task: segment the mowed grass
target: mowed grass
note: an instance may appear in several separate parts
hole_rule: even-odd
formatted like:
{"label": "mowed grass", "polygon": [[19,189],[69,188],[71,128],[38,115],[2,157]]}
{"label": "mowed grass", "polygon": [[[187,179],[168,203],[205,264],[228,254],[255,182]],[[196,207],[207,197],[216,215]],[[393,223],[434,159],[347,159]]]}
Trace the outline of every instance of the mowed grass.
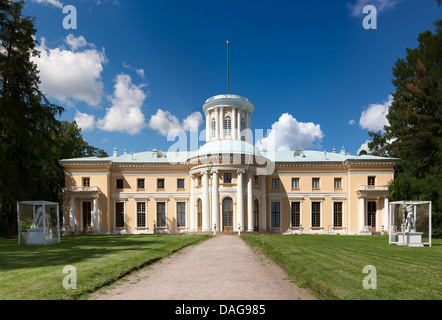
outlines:
{"label": "mowed grass", "polygon": [[[171,254],[186,246],[198,243],[209,238],[211,236],[197,235],[101,235],[85,236],[79,236],[61,237],[61,243],[47,246],[18,246],[18,239],[6,239],[0,240],[0,300],[43,300],[84,299],[91,293],[131,272]],[[63,279],[72,273],[63,273],[64,266],[75,266],[77,273],[77,290],[66,290],[63,286]]]}
{"label": "mowed grass", "polygon": [[[259,248],[268,256],[285,268],[289,275],[298,285],[312,289],[316,296],[323,299],[367,300],[371,299],[382,300],[440,300],[442,296],[442,239],[433,239],[433,246],[420,248],[406,247],[388,244],[388,237],[384,236],[294,235],[247,235],[242,237],[245,242]],[[363,268],[368,265],[374,266],[376,270],[376,289],[364,289],[363,282],[365,277],[375,275],[371,272],[363,274]],[[370,280],[367,284],[374,284]]]}

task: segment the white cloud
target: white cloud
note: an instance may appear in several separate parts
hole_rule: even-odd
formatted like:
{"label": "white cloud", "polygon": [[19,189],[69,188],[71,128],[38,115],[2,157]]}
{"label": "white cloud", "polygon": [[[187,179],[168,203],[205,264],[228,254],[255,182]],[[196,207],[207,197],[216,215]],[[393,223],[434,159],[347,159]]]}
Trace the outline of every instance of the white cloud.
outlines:
{"label": "white cloud", "polygon": [[353,125],[357,122],[353,119],[352,119],[349,121],[349,125]]}
{"label": "white cloud", "polygon": [[72,51],[76,51],[78,49],[86,46],[87,44],[87,43],[86,39],[82,36],[76,37],[72,34],[70,34],[66,37],[65,42],[68,44]]}
{"label": "white cloud", "polygon": [[77,111],[74,119],[77,123],[77,124],[82,130],[83,131],[89,131],[93,130],[95,121],[95,119],[94,115],[91,115]]}
{"label": "white cloud", "polygon": [[378,14],[382,13],[390,9],[392,9],[402,0],[358,0],[354,3],[347,3],[348,8],[350,12],[350,15],[354,17],[360,17],[365,14],[363,14],[363,8],[367,5],[372,5],[376,7],[376,10]]}
{"label": "white cloud", "polygon": [[378,131],[383,130],[384,126],[389,124],[386,116],[393,101],[393,97],[391,94],[383,104],[371,104],[366,110],[362,112],[359,123],[362,129],[366,129],[370,131]]}
{"label": "white cloud", "polygon": [[322,140],[324,134],[321,130],[319,124],[298,122],[293,116],[285,112],[279,119],[279,120],[272,125],[272,128],[268,135],[256,143],[256,147],[261,150],[270,150],[281,151],[294,150],[302,148],[307,148]]}
{"label": "white cloud", "polygon": [[33,0],[33,1],[38,3],[41,4],[49,4],[54,6],[58,8],[63,8],[63,4],[60,1],[56,0]]}
{"label": "white cloud", "polygon": [[130,76],[125,74],[121,74],[116,77],[113,97],[111,98],[112,104],[111,108],[107,109],[105,117],[103,119],[99,119],[97,123],[98,128],[105,131],[117,131],[134,135],[139,133],[142,129],[146,127],[145,118],[141,108],[146,98],[146,93],[142,90],[144,84],[137,85],[133,84]]}
{"label": "white cloud", "polygon": [[148,126],[162,135],[166,137],[171,130],[177,129],[186,131],[197,130],[199,126],[203,123],[203,118],[201,112],[195,112],[186,117],[180,125],[180,123],[177,117],[168,111],[163,111],[162,109],[158,109],[156,114],[151,116]]}
{"label": "white cloud", "polygon": [[63,48],[58,48],[50,49],[46,47],[44,38],[42,38],[41,44],[38,48],[41,53],[40,57],[34,57],[33,60],[36,64],[40,72],[39,74],[41,82],[40,88],[43,93],[58,100],[62,103],[67,103],[70,98],[76,101],[83,101],[94,107],[98,107],[102,100],[104,86],[100,76],[104,65],[107,61],[106,57],[104,53],[91,48],[80,51],[75,51],[87,45],[86,40],[81,36],[77,38],[71,35],[66,37],[65,42],[70,46],[71,50]]}
{"label": "white cloud", "polygon": [[203,117],[201,113],[199,112],[195,112],[191,114],[188,117],[183,120],[182,129],[189,132],[193,130],[197,130],[199,127],[203,122]]}
{"label": "white cloud", "polygon": [[370,150],[368,146],[368,143],[372,141],[367,140],[367,141],[363,143],[360,147],[357,152],[357,155],[359,155],[360,151],[365,150],[368,152],[366,153],[370,153]]}

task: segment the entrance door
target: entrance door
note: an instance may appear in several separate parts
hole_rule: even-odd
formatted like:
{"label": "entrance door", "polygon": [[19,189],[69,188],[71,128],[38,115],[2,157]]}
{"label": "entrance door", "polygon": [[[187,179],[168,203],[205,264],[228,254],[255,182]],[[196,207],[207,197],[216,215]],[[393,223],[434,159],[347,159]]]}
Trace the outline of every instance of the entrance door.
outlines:
{"label": "entrance door", "polygon": [[254,231],[259,231],[259,203],[257,199],[255,199],[254,204]]}
{"label": "entrance door", "polygon": [[83,231],[85,232],[89,231],[90,227],[91,227],[92,213],[92,206],[90,201],[86,201],[82,203],[83,219]]}
{"label": "entrance door", "polygon": [[376,232],[376,212],[377,210],[376,205],[376,201],[368,201],[367,204],[367,219],[368,219],[367,223],[370,227],[371,225],[371,232]]}
{"label": "entrance door", "polygon": [[199,233],[202,229],[202,203],[201,199],[198,199],[197,206],[197,231],[199,231]]}
{"label": "entrance door", "polygon": [[233,231],[233,202],[232,198],[228,197],[223,200],[223,207],[222,205],[223,210],[222,215],[223,213],[223,231]]}

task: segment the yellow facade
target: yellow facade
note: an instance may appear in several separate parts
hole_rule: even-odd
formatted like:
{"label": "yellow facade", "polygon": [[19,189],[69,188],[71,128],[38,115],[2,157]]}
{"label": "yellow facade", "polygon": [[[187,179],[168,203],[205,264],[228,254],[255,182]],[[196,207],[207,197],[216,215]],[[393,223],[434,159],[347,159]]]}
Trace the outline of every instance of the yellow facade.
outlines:
{"label": "yellow facade", "polygon": [[329,234],[372,234],[387,230],[388,186],[394,177],[394,169],[397,159],[368,156],[350,156],[343,150],[339,153],[301,150],[276,152],[271,160],[254,148],[246,131],[251,129],[251,118],[254,108],[248,99],[232,95],[223,95],[208,99],[203,107],[206,117],[206,144],[196,152],[180,152],[178,161],[168,161],[174,154],[157,150],[142,153],[117,155],[116,149],[111,157],[99,158],[67,159],[60,162],[65,168],[64,209],[64,231],[75,233],[88,232],[104,234],[125,233],[169,233],[226,231]]}

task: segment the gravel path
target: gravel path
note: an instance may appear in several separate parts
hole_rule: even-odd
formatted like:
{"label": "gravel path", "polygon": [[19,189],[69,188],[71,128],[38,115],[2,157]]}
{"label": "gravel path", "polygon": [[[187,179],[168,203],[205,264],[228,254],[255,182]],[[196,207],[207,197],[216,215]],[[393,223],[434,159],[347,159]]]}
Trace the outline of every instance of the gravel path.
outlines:
{"label": "gravel path", "polygon": [[292,300],[304,299],[312,300],[316,298],[307,290],[299,288],[296,284],[290,282],[284,270],[275,263],[251,248],[236,235],[219,235],[197,245],[188,247],[169,257],[139,271],[119,281],[110,287],[93,294],[89,299],[96,300]]}

